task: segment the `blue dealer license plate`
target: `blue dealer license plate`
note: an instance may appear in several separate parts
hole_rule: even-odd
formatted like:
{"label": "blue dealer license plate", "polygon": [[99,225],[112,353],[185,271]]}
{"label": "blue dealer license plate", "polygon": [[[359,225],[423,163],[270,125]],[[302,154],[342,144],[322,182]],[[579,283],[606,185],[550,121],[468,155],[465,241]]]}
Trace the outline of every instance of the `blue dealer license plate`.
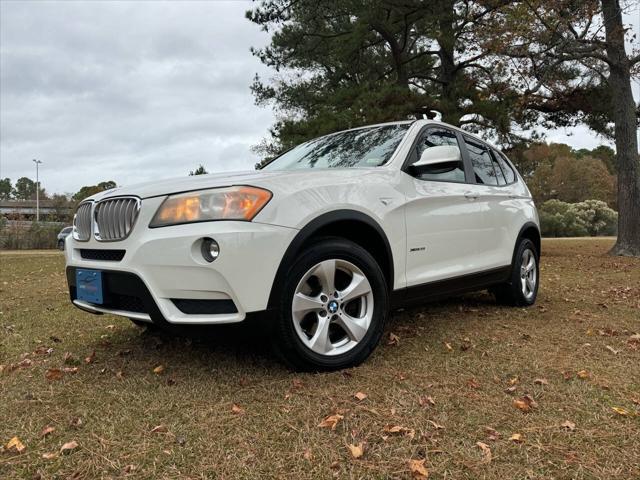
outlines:
{"label": "blue dealer license plate", "polygon": [[76,272],[76,291],[77,299],[83,301],[95,304],[103,304],[102,272],[97,270],[77,269]]}

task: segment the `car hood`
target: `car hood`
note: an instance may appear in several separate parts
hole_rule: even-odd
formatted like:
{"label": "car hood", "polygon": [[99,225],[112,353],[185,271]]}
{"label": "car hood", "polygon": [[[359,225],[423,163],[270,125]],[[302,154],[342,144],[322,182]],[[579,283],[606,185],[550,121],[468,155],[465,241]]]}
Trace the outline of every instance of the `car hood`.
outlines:
{"label": "car hood", "polygon": [[364,175],[374,175],[382,173],[384,169],[380,167],[374,168],[340,169],[333,168],[329,169],[282,171],[252,171],[230,172],[182,177],[161,180],[116,188],[99,193],[89,198],[96,201],[115,196],[133,195],[142,198],[161,196],[182,192],[212,188],[217,188],[238,185],[247,185],[265,188],[276,194],[280,192],[287,193],[302,189],[329,184],[338,184],[346,182],[356,181]]}

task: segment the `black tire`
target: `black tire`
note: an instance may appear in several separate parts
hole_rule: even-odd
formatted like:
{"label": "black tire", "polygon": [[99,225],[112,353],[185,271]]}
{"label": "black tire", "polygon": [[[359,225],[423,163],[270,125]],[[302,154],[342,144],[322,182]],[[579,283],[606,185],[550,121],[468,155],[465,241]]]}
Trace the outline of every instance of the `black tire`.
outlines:
{"label": "black tire", "polygon": [[[324,237],[307,247],[298,257],[287,273],[279,293],[279,304],[272,321],[271,337],[276,352],[283,361],[297,371],[331,371],[355,366],[367,359],[379,342],[382,335],[389,307],[389,296],[387,284],[383,273],[377,262],[365,249],[350,241],[335,237]],[[369,283],[373,301],[371,319],[365,334],[349,351],[334,355],[321,355],[304,344],[296,328],[292,311],[292,303],[298,285],[313,267],[324,261],[333,259],[348,262],[358,268]],[[339,311],[346,311],[348,302],[341,303]],[[331,318],[338,318],[334,313],[324,313]],[[340,290],[336,284],[335,291]],[[329,319],[329,324],[335,322]]]}
{"label": "black tire", "polygon": [[64,251],[65,245],[64,240],[59,240],[58,243],[58,249],[62,251]]}
{"label": "black tire", "polygon": [[[536,300],[540,281],[539,254],[534,244],[530,239],[521,239],[514,254],[510,277],[507,283],[491,288],[498,302],[505,305],[525,307],[533,305]],[[529,251],[533,254],[531,258],[535,265],[535,284],[529,295],[524,294],[521,273],[521,267],[524,255]]]}

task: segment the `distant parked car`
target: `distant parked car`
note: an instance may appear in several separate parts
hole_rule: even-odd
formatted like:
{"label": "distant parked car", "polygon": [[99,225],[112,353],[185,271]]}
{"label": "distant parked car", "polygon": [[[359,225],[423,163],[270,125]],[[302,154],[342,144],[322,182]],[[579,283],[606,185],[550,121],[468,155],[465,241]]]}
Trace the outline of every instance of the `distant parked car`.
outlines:
{"label": "distant parked car", "polygon": [[73,228],[72,226],[69,226],[65,227],[58,233],[57,238],[57,246],[59,250],[64,250],[66,237],[70,235],[72,232]]}
{"label": "distant parked car", "polygon": [[421,120],[370,126],[336,133],[312,140],[288,151],[257,171],[194,176],[114,189],[91,196],[78,206],[66,256],[70,297],[76,306],[91,313],[109,313],[160,326],[240,322],[258,312],[271,327],[269,337],[283,358],[301,370],[327,370],[357,365],[369,355],[381,339],[384,323],[390,308],[488,287],[500,302],[522,307],[532,305],[538,295],[540,240],[538,216],[530,192],[514,167],[500,151],[467,132],[443,123]]}

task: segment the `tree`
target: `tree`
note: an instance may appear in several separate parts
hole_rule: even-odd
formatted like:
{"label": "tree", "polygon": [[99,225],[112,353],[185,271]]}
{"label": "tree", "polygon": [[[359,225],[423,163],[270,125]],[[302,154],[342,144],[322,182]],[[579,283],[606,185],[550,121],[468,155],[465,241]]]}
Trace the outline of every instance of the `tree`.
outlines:
{"label": "tree", "polygon": [[12,188],[12,186],[10,178],[3,178],[5,179],[0,179],[0,199],[6,200],[11,198]]}
{"label": "tree", "polygon": [[32,180],[27,177],[21,177],[16,181],[15,186],[13,190],[13,197],[18,200],[28,200],[35,197],[36,191],[36,183]]}
{"label": "tree", "polygon": [[69,198],[65,195],[59,194],[53,194],[51,200],[51,206],[53,210],[53,214],[51,216],[53,221],[60,222],[71,223],[73,214],[73,205]]}
{"label": "tree", "polygon": [[264,64],[274,69],[278,76],[270,82],[257,77],[252,87],[258,105],[273,103],[280,118],[271,130],[272,141],[266,141],[258,149],[266,154],[272,155],[306,139],[328,132],[369,123],[428,116],[438,111],[444,121],[473,130],[483,128],[503,138],[510,136],[512,122],[526,123],[526,117],[515,118],[517,97],[513,95],[510,80],[501,64],[494,64],[491,53],[480,42],[485,23],[505,1],[439,0],[432,1],[408,0],[397,2],[386,0],[334,0],[293,2],[289,0],[265,0],[247,14],[247,18],[273,34],[270,45],[265,48],[251,50]]}
{"label": "tree", "polygon": [[618,239],[610,253],[618,255],[640,256],[640,157],[638,153],[637,131],[640,109],[636,107],[631,90],[631,76],[638,75],[640,67],[640,50],[627,55],[624,37],[629,33],[622,22],[622,8],[620,0],[528,0],[514,2],[500,12],[501,17],[488,33],[495,38],[493,46],[513,62],[518,80],[513,85],[521,91],[527,108],[540,114],[547,125],[585,123],[598,133],[615,139],[618,177]]}
{"label": "tree", "polygon": [[189,176],[201,175],[207,174],[209,173],[201,163],[198,168],[194,171],[190,171],[189,174]]}
{"label": "tree", "polygon": [[111,180],[109,181],[101,182],[96,185],[90,186],[84,186],[76,193],[72,197],[73,202],[80,202],[86,198],[101,192],[107,190],[114,188],[118,185],[113,181]]}
{"label": "tree", "polygon": [[614,201],[614,178],[608,171],[605,165],[601,160],[590,157],[579,159],[575,157],[562,157],[557,159],[552,169],[549,186],[554,198],[569,203],[576,203],[588,200],[598,200],[612,205]]}

